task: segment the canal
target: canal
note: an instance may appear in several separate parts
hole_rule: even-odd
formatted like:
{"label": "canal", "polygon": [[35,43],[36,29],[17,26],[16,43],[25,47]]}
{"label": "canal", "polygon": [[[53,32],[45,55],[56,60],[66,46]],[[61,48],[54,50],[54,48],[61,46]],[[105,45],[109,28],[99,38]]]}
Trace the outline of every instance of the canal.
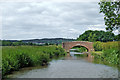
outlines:
{"label": "canal", "polygon": [[80,54],[82,53],[70,52],[70,54],[71,56],[62,57],[58,59],[53,59],[48,66],[39,67],[35,67],[23,68],[19,71],[16,71],[9,75],[8,76],[8,77],[13,78],[118,78],[118,70],[117,68],[108,66],[103,64],[99,64],[93,63],[93,58],[89,57],[79,57],[74,55],[76,54]]}

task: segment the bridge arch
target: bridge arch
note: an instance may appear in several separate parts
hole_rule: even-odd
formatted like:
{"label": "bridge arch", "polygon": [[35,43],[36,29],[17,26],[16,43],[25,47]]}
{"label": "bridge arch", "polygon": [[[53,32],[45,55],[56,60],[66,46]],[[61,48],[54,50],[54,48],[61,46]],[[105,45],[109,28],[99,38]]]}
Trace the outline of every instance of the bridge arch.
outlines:
{"label": "bridge arch", "polygon": [[88,53],[89,49],[89,48],[85,46],[81,45],[75,45],[69,48],[71,49],[75,47],[85,47],[87,50]]}
{"label": "bridge arch", "polygon": [[71,42],[66,42],[62,43],[63,48],[67,51],[65,52],[69,52],[72,47],[77,46],[82,46],[88,49],[88,52],[93,51],[94,51],[93,44],[92,42],[82,41],[73,41]]}

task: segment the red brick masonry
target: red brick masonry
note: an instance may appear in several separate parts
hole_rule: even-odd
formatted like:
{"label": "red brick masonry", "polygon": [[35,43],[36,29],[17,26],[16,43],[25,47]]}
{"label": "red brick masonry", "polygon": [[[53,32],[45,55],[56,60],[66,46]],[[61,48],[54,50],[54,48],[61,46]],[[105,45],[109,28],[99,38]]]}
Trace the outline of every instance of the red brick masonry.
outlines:
{"label": "red brick masonry", "polygon": [[74,41],[70,42],[64,42],[63,41],[62,46],[68,53],[69,51],[72,47],[78,46],[82,46],[87,48],[88,50],[88,52],[93,51],[94,51],[93,44],[93,42],[81,41]]}

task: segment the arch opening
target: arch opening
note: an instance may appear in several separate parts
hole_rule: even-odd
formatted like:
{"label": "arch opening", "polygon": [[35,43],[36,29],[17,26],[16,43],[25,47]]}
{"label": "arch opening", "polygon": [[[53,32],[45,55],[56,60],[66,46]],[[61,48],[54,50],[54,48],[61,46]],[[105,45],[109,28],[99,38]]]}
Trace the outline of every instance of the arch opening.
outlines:
{"label": "arch opening", "polygon": [[80,52],[80,53],[84,52],[88,52],[90,50],[84,46],[78,45],[74,46],[73,45],[70,49],[70,52]]}

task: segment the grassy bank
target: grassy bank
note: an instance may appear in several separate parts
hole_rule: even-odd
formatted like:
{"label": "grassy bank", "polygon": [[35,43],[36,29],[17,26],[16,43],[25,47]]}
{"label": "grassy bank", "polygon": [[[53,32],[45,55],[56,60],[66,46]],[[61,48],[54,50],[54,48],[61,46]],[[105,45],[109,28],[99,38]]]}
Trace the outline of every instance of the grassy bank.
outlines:
{"label": "grassy bank", "polygon": [[64,49],[59,46],[5,46],[7,47],[2,47],[2,74],[3,78],[4,76],[12,71],[19,70],[19,69],[24,67],[35,66],[40,65],[42,66],[47,64],[52,57],[57,56],[65,55],[66,53],[65,54]]}
{"label": "grassy bank", "polygon": [[103,51],[95,51],[91,53],[96,54],[100,55],[103,54]]}
{"label": "grassy bank", "polygon": [[[93,54],[95,58],[95,60],[99,60],[98,59],[102,61],[102,62],[106,62],[112,64],[120,66],[120,53],[119,49],[120,51],[120,46],[119,45],[120,41],[117,41],[113,42],[94,42],[94,45],[93,43],[95,51],[98,51],[96,52],[92,52],[92,56]],[[97,54],[96,53],[98,52],[101,52]]]}
{"label": "grassy bank", "polygon": [[119,46],[120,41],[108,42],[104,42],[96,41],[98,42],[94,42],[93,46],[94,46],[95,51],[101,51],[109,49],[114,49],[119,48],[120,50],[120,44]]}

